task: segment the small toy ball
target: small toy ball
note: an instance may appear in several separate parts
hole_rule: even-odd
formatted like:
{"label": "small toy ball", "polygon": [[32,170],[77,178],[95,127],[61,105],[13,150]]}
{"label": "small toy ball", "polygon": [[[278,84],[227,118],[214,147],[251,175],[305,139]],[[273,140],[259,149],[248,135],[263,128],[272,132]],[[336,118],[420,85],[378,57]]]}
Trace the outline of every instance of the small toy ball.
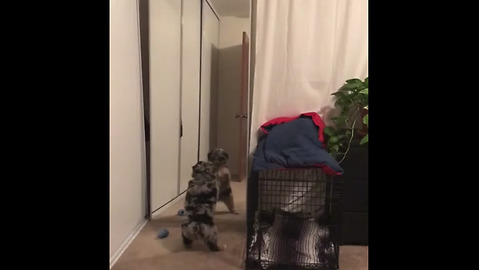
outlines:
{"label": "small toy ball", "polygon": [[178,212],[179,217],[180,216],[183,216],[184,214],[184,210],[182,209],[181,208]]}
{"label": "small toy ball", "polygon": [[162,229],[159,233],[157,237],[161,239],[162,238],[164,238],[168,236],[169,235],[169,231],[166,229]]}

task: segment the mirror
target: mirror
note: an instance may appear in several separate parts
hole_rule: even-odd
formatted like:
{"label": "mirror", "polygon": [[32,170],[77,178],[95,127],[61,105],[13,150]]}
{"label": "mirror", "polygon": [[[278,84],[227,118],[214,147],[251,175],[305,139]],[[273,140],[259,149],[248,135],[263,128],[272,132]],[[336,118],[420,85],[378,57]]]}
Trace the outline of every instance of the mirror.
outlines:
{"label": "mirror", "polygon": [[230,154],[229,165],[232,175],[232,181],[242,181],[246,176],[248,129],[248,71],[250,23],[250,0],[140,0],[140,15],[142,60],[145,110],[147,159],[149,206],[147,215],[153,215],[181,198],[191,177],[191,168],[199,160],[206,160],[208,152],[215,147],[222,147]]}

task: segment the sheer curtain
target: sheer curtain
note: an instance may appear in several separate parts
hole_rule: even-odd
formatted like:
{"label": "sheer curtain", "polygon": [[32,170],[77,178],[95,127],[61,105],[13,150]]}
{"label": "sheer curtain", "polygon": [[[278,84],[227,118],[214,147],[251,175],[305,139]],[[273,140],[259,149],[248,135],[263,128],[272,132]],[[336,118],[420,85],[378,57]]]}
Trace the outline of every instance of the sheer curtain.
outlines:
{"label": "sheer curtain", "polygon": [[250,153],[254,152],[257,142],[257,133],[260,125],[271,119],[282,116],[294,116],[304,112],[314,111],[319,113],[323,120],[328,123],[327,117],[334,104],[331,94],[341,87],[345,80],[356,77],[363,80],[368,74],[368,0],[261,0],[257,1],[255,60],[252,107]]}

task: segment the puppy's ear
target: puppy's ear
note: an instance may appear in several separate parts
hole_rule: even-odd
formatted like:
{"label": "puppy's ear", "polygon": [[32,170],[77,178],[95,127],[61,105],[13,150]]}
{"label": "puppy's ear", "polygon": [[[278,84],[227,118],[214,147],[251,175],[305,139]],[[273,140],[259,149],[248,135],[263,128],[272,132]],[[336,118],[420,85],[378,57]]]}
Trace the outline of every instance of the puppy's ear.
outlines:
{"label": "puppy's ear", "polygon": [[210,162],[213,158],[213,150],[212,150],[208,153],[207,157]]}
{"label": "puppy's ear", "polygon": [[213,173],[215,167],[213,163],[211,162],[210,162],[206,164],[206,168],[209,172]]}
{"label": "puppy's ear", "polygon": [[200,164],[200,162],[197,162],[196,164],[192,166],[192,170],[195,170]]}
{"label": "puppy's ear", "polygon": [[229,159],[229,155],[226,151],[225,153],[224,151],[226,159]]}

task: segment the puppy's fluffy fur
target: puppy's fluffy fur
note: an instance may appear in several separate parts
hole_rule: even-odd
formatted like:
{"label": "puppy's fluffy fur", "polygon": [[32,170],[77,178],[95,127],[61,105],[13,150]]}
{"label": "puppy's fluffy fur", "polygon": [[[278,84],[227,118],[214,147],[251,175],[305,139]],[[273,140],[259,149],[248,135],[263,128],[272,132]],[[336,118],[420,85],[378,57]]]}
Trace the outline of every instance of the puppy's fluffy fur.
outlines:
{"label": "puppy's fluffy fur", "polygon": [[218,244],[217,228],[212,217],[214,216],[218,193],[214,168],[214,164],[210,162],[200,161],[192,167],[192,175],[193,179],[189,181],[185,199],[184,208],[185,210],[184,219],[181,226],[183,242],[186,247],[190,246],[194,240],[203,240],[211,251],[220,251]]}
{"label": "puppy's fluffy fur", "polygon": [[213,148],[208,154],[208,160],[213,163],[215,170],[218,192],[217,200],[224,202],[231,214],[238,214],[234,207],[234,200],[230,183],[231,179],[231,175],[230,171],[228,167],[228,163],[229,155],[224,149],[220,148]]}

